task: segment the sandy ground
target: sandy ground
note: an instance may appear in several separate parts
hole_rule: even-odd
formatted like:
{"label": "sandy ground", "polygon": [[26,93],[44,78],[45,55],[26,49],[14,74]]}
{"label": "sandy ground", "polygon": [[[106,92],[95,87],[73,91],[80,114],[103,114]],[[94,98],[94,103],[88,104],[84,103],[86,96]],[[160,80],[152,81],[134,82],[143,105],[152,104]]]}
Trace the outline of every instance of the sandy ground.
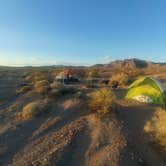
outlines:
{"label": "sandy ground", "polygon": [[[86,104],[83,99],[76,99],[71,96],[67,96],[52,102],[51,109],[49,113],[28,121],[21,121],[14,118],[14,109],[17,103],[25,102],[23,98],[15,95],[15,89],[17,86],[20,78],[17,77],[13,83],[10,79],[7,83],[6,90],[5,88],[0,92],[2,96],[5,94],[11,94],[6,96],[5,102],[0,105],[0,165],[3,166],[78,166],[162,166],[166,165],[166,160],[155,150],[149,145],[149,142],[143,132],[143,127],[147,121],[153,116],[154,110],[158,108],[147,105],[120,99],[117,102],[119,106],[117,110],[114,111],[114,114],[104,117],[100,117],[97,115],[88,111]],[[119,96],[123,96],[125,91],[116,91]],[[2,87],[6,81],[5,79],[0,82]]]}
{"label": "sandy ground", "polygon": [[54,105],[51,112],[44,117],[39,118],[34,120],[22,123],[14,120],[6,124],[6,128],[1,133],[0,138],[1,152],[1,156],[0,160],[2,165],[20,166],[31,165],[88,165],[86,166],[95,165],[110,165],[111,162],[113,165],[117,165],[120,155],[121,150],[126,146],[126,142],[124,137],[118,124],[113,117],[108,117],[101,120],[97,115],[93,114],[89,114],[82,104],[82,101],[77,100],[69,98],[66,98]]}
{"label": "sandy ground", "polygon": [[[118,119],[122,121],[123,125],[123,133],[124,133],[128,143],[127,147],[124,151],[123,157],[121,161],[121,165],[141,165],[154,166],[158,165],[162,166],[166,165],[166,161],[165,160],[166,158],[162,158],[158,152],[149,144],[149,141],[145,134],[144,135],[143,129],[146,122],[152,117],[154,112],[157,107],[147,105],[129,101],[129,102],[123,100],[119,101],[119,102],[121,106],[120,111],[118,111]],[[132,160],[128,160],[130,156]],[[137,164],[134,162],[137,161]]]}

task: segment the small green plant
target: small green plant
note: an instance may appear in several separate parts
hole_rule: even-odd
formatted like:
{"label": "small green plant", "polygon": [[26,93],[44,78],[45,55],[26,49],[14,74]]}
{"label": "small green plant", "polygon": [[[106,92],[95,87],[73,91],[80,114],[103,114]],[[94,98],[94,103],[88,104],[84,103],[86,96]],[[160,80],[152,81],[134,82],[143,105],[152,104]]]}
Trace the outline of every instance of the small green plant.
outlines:
{"label": "small green plant", "polygon": [[104,113],[104,114],[109,112],[111,109],[112,108],[113,108],[115,103],[114,103],[116,98],[114,93],[110,90],[106,88],[102,88],[102,89],[97,90],[93,92],[89,95],[90,99],[89,100],[89,105],[88,103],[90,110],[99,112],[100,113]]}

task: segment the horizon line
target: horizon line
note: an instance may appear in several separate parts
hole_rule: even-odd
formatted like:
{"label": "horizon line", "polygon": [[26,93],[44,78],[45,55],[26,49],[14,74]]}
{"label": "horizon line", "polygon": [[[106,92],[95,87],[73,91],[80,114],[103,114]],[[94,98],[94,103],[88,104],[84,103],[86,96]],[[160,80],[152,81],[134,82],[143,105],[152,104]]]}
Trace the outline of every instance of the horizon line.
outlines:
{"label": "horizon line", "polygon": [[119,59],[110,61],[107,63],[97,63],[89,64],[83,63],[85,64],[77,63],[67,63],[51,64],[44,64],[46,65],[42,64],[44,65],[36,64],[18,65],[12,64],[14,65],[1,65],[0,63],[0,67],[9,67],[13,68],[11,67],[19,68],[34,67],[52,67],[56,66],[54,67],[63,66],[61,67],[65,66],[64,67],[68,66],[75,67],[88,67],[98,65],[104,65],[109,64],[113,62],[120,61],[131,60],[135,60],[133,59],[144,61],[158,64],[162,64],[166,63],[166,62],[159,62],[151,61],[143,59],[135,58],[128,58],[124,59]]}

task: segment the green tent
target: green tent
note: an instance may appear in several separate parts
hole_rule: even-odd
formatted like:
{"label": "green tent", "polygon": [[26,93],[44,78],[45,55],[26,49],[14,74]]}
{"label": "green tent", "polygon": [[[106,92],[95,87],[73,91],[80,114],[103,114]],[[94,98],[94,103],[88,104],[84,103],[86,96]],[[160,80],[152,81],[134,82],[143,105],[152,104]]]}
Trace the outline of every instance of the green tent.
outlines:
{"label": "green tent", "polygon": [[146,77],[139,79],[134,82],[129,86],[129,90],[126,95],[125,98],[130,99],[138,100],[138,101],[146,103],[149,103],[166,107],[166,89],[159,81],[149,77]]}

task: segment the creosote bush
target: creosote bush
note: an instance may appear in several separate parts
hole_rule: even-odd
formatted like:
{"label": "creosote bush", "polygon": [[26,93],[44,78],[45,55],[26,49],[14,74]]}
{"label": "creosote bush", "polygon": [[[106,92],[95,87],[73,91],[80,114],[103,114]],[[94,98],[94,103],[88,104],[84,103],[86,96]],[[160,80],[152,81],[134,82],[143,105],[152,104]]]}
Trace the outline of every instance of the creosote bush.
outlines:
{"label": "creosote bush", "polygon": [[40,81],[36,81],[34,85],[34,88],[37,93],[43,94],[47,94],[50,88],[49,83],[47,80],[42,80]]}
{"label": "creosote bush", "polygon": [[62,95],[73,94],[74,94],[78,91],[77,90],[75,87],[71,87],[63,86],[65,87],[61,87],[59,90]]}
{"label": "creosote bush", "polygon": [[35,87],[46,86],[48,86],[49,82],[46,80],[39,80],[41,81],[36,81],[35,83]]}
{"label": "creosote bush", "polygon": [[124,73],[117,73],[119,74],[115,74],[110,78],[109,85],[112,86],[115,84],[116,81],[119,87],[120,85],[122,87],[128,85],[128,84],[130,81],[130,79],[128,75]]}
{"label": "creosote bush", "polygon": [[76,96],[74,97],[79,99],[84,97],[84,93],[83,95],[82,91],[78,91],[75,95]]}
{"label": "creosote bush", "polygon": [[57,84],[59,86],[55,87],[57,86],[53,87],[54,86],[52,85],[50,86],[54,88],[52,88],[49,93],[49,97],[54,97],[55,98],[64,96],[69,94],[72,95],[70,94],[74,94],[78,91],[77,90],[76,88],[71,86],[67,86],[60,84],[59,85]]}
{"label": "creosote bush", "polygon": [[99,87],[95,84],[89,83],[84,86],[87,88],[95,88]]}
{"label": "creosote bush", "polygon": [[51,83],[50,86],[53,90],[54,89],[61,87],[59,86],[64,86],[62,84],[56,81],[55,81]]}
{"label": "creosote bush", "polygon": [[160,149],[166,152],[166,111],[161,109],[158,109],[154,114],[152,118],[153,119],[151,119],[145,124],[144,129],[145,133],[147,133],[150,137],[150,139],[151,141],[156,143],[156,145],[158,145]]}
{"label": "creosote bush", "polygon": [[95,111],[100,113],[104,113],[104,114],[109,112],[112,109],[110,108],[114,108],[115,100],[116,98],[114,93],[110,90],[106,88],[102,88],[102,89],[97,90],[91,93],[90,92],[89,98],[90,96],[89,102],[89,106],[90,110]]}
{"label": "creosote bush", "polygon": [[19,94],[23,94],[31,90],[32,90],[32,86],[30,85],[26,85],[22,87],[21,87],[16,91],[18,95]]}
{"label": "creosote bush", "polygon": [[40,116],[42,114],[47,112],[48,110],[48,101],[36,101],[29,103],[23,107],[23,108],[22,112],[18,113],[17,116],[18,117],[22,119],[26,119],[25,120],[34,118],[35,117]]}

